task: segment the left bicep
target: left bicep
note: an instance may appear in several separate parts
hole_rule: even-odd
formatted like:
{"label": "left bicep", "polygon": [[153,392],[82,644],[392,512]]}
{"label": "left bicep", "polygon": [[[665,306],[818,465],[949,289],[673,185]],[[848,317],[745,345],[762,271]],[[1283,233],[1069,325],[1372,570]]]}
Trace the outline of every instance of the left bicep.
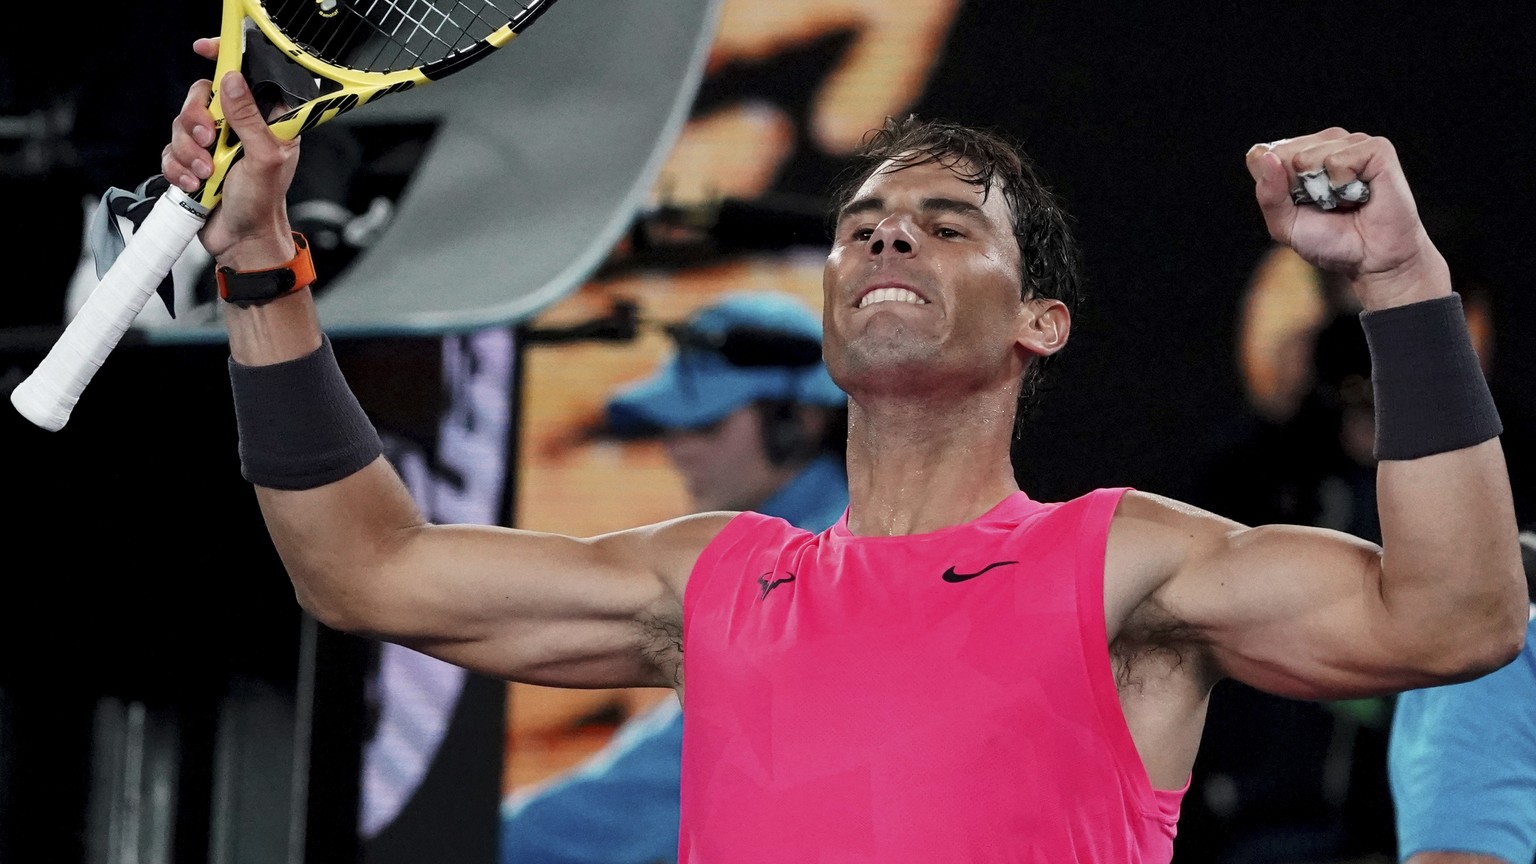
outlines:
{"label": "left bicep", "polygon": [[1200,635],[1220,673],[1269,692],[1294,698],[1317,699],[1355,698],[1399,691],[1431,682],[1411,661],[1410,636],[1393,617],[1382,591],[1381,548],[1375,544],[1338,531],[1298,525],[1245,526],[1199,510],[1154,498],[1142,501],[1144,539],[1175,550],[1168,566],[1171,574],[1157,586],[1151,597],[1167,612]]}
{"label": "left bicep", "polygon": [[1383,599],[1380,548],[1348,534],[1307,526],[1273,525],[1228,530],[1164,585],[1158,599],[1205,636],[1221,672],[1263,690],[1294,698],[1337,699],[1378,695],[1430,683],[1407,662],[1403,635]]}

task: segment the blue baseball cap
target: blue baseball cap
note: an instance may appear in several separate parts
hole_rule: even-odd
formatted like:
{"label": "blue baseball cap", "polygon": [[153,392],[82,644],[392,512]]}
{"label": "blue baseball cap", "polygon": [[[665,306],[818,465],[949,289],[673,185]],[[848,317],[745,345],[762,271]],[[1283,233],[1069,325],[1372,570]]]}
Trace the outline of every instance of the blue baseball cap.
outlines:
{"label": "blue baseball cap", "polygon": [[611,430],[622,435],[645,435],[668,429],[695,428],[715,423],[744,406],[759,400],[783,400],[828,408],[846,406],[847,395],[832,381],[819,357],[808,364],[802,359],[807,342],[819,347],[822,335],[820,317],[793,295],[769,292],[741,292],[731,294],[692,315],[684,328],[706,342],[723,343],[732,333],[751,333],[771,350],[773,337],[802,349],[784,351],[785,364],[775,364],[775,354],[761,351],[747,364],[726,358],[728,353],[683,342],[653,375],[623,387],[611,397],[605,408]]}

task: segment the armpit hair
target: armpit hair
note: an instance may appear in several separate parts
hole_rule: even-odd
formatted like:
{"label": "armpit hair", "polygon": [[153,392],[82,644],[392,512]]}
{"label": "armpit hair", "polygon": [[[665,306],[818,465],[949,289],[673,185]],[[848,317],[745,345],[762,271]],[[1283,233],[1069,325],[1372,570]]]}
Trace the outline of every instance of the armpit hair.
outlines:
{"label": "armpit hair", "polygon": [[1209,641],[1200,631],[1175,616],[1153,598],[1147,598],[1129,617],[1109,647],[1118,690],[1122,692],[1129,690],[1143,691],[1152,682],[1166,679],[1177,673],[1195,674],[1209,681],[1215,668],[1209,650]]}
{"label": "armpit hair", "polygon": [[661,670],[671,686],[675,687],[682,683],[682,667],[683,645],[681,619],[681,608],[679,604],[670,604],[668,608],[651,610],[641,615],[637,622],[642,632],[641,652],[644,657],[654,668]]}

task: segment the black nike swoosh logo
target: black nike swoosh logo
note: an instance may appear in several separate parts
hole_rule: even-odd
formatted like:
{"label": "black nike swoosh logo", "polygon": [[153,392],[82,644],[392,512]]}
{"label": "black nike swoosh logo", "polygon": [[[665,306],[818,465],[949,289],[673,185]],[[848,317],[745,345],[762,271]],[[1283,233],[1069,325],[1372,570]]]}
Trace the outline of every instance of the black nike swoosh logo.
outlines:
{"label": "black nike swoosh logo", "polygon": [[965,574],[957,573],[955,567],[950,567],[944,572],[942,577],[945,582],[952,583],[959,583],[972,579],[998,567],[1018,564],[1018,561],[999,561],[991,564],[974,573]]}

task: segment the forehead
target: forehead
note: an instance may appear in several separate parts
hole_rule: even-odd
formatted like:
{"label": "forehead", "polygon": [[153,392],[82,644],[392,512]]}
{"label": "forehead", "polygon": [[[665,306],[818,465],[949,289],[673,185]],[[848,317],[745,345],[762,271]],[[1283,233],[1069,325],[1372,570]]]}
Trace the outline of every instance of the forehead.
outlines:
{"label": "forehead", "polygon": [[952,167],[937,161],[928,161],[915,164],[899,156],[884,162],[864,181],[851,197],[844,209],[870,210],[870,202],[879,202],[881,209],[904,208],[921,209],[925,202],[940,200],[960,201],[973,205],[998,226],[1005,228],[1012,222],[1005,196],[995,188],[991,189],[967,179],[962,173],[969,173],[969,163],[961,163]]}

